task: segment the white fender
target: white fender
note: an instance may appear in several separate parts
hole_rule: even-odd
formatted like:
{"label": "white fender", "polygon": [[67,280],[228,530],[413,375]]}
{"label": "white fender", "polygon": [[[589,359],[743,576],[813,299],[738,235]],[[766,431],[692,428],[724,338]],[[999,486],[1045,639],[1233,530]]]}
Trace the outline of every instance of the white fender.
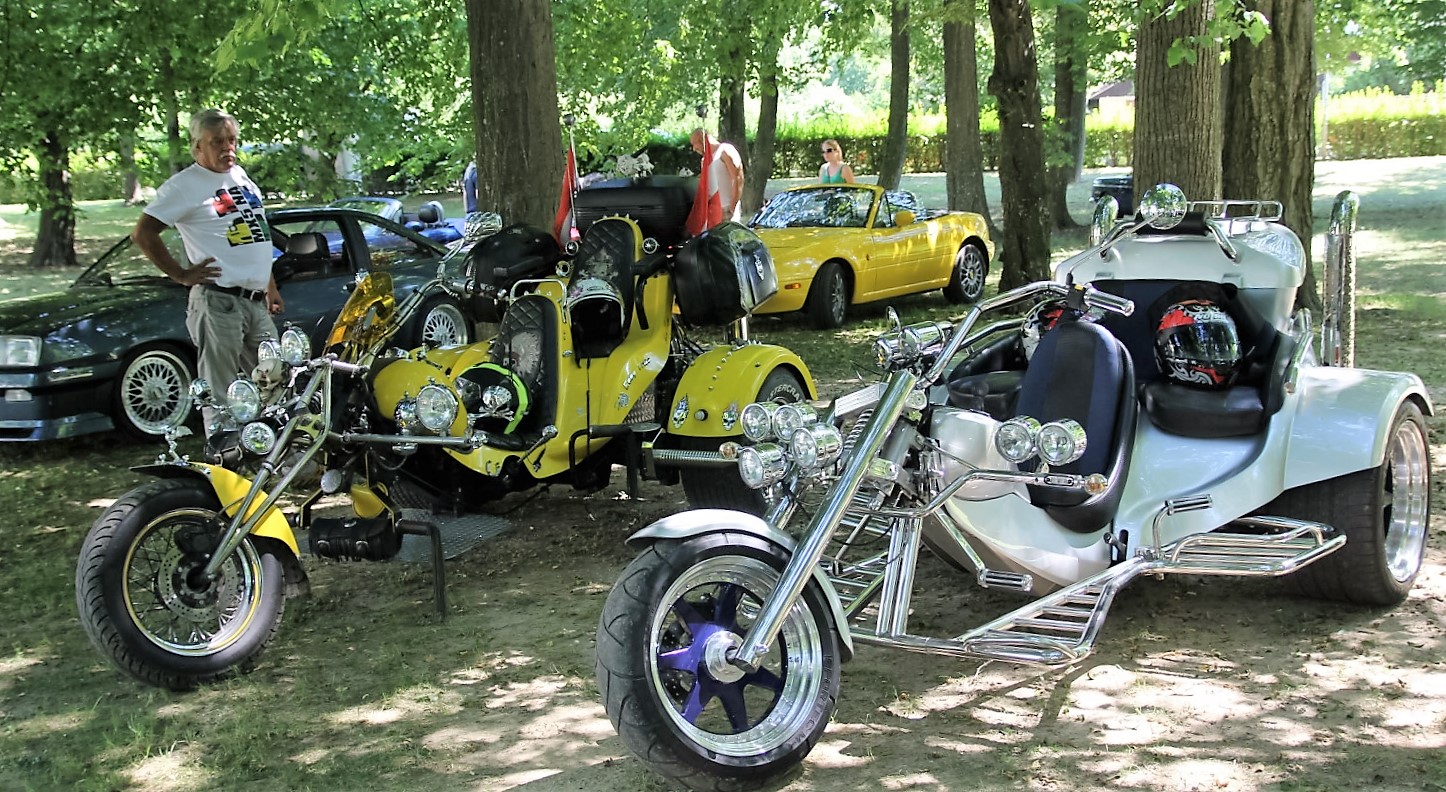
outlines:
{"label": "white fender", "polygon": [[1290,488],[1378,466],[1384,462],[1392,420],[1403,402],[1410,398],[1416,398],[1427,416],[1434,412],[1429,396],[1420,378],[1413,373],[1393,372],[1322,366],[1302,369],[1297,382],[1299,405],[1291,427],[1284,465],[1284,487]]}
{"label": "white fender", "polygon": [[[771,527],[759,517],[740,511],[720,509],[696,509],[673,514],[658,520],[634,533],[626,540],[629,546],[649,544],[658,540],[685,539],[717,532],[736,531],[750,534],[783,548],[791,555],[797,544],[793,537]],[[851,632],[836,590],[820,568],[814,567],[813,576],[823,592],[831,610],[842,647],[842,658],[845,663],[852,658],[854,652]]]}

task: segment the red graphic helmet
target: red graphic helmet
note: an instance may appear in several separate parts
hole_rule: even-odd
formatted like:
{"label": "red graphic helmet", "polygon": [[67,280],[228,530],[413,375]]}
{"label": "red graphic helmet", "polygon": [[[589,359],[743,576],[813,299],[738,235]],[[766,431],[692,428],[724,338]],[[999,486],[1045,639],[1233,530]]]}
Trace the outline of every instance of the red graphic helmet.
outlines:
{"label": "red graphic helmet", "polygon": [[1164,312],[1157,329],[1155,341],[1156,360],[1161,371],[1174,380],[1199,387],[1218,389],[1229,387],[1237,377],[1241,364],[1241,350],[1236,324],[1227,312],[1213,302],[1202,300],[1189,300],[1173,304]]}

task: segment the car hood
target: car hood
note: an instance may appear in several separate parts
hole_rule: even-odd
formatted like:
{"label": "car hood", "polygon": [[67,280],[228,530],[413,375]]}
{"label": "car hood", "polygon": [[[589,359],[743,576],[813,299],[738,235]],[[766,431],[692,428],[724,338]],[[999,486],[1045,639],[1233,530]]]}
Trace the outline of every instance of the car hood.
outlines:
{"label": "car hood", "polygon": [[789,254],[821,244],[831,244],[837,246],[843,237],[839,233],[858,232],[863,229],[812,228],[788,228],[786,229],[753,229],[763,241],[772,255]]}
{"label": "car hood", "polygon": [[113,287],[97,286],[72,287],[61,291],[26,297],[0,301],[0,334],[45,337],[60,327],[77,325],[124,311],[141,313],[167,309],[157,303],[184,300],[185,290],[158,285]]}

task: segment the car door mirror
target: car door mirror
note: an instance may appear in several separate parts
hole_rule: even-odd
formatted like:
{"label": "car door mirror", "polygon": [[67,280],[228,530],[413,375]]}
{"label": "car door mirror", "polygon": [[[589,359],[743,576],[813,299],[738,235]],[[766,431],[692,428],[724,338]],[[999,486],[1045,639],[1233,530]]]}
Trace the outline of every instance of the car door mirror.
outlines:
{"label": "car door mirror", "polygon": [[904,227],[913,224],[916,220],[916,216],[913,211],[906,209],[902,209],[895,212],[894,217],[894,222],[897,227]]}

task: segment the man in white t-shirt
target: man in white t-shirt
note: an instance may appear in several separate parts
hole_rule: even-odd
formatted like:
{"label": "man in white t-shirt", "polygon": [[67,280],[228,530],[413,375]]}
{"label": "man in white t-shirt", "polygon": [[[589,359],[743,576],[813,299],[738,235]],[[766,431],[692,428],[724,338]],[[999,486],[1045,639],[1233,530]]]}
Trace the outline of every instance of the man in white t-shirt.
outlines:
{"label": "man in white t-shirt", "polygon": [[690,143],[694,151],[701,155],[705,155],[705,141],[712,154],[711,161],[703,164],[708,170],[710,196],[718,196],[722,211],[722,221],[741,221],[740,201],[744,183],[743,165],[738,150],[730,143],[722,142],[701,128],[696,128],[690,136]]}
{"label": "man in white t-shirt", "polygon": [[[249,372],[255,365],[260,340],[278,335],[271,315],[285,309],[272,273],[273,249],[271,232],[264,213],[260,191],[236,162],[240,126],[231,115],[212,108],[195,113],[189,126],[195,163],[166,180],[144,211],[131,235],[135,244],[169,278],[190,288],[186,320],[188,332],[199,353],[198,371],[221,400],[238,373]],[[159,235],[169,225],[179,230],[189,262],[183,264],[174,258]],[[207,437],[215,428],[216,414],[208,408],[203,415]]]}

